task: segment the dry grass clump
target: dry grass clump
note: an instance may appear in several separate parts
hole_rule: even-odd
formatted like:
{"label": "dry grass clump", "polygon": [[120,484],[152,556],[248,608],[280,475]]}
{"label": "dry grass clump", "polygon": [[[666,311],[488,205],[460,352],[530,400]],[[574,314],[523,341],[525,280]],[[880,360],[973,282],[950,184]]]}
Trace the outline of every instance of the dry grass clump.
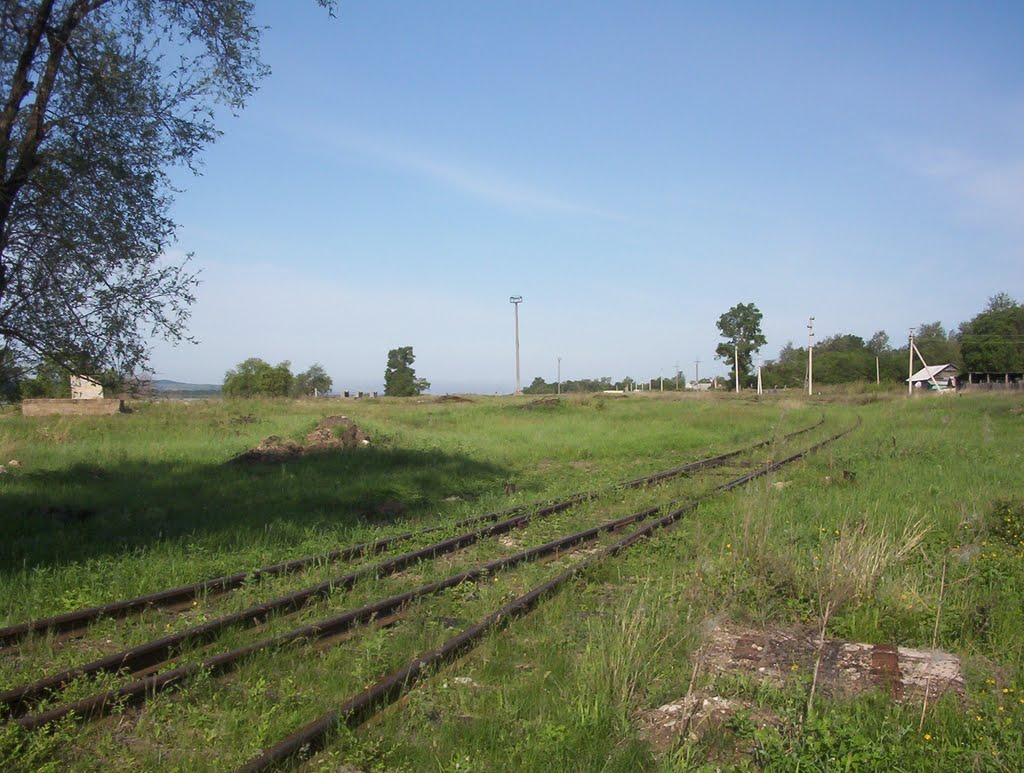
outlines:
{"label": "dry grass clump", "polygon": [[841,527],[835,540],[824,550],[820,560],[815,563],[816,596],[819,621],[819,644],[806,713],[811,712],[819,672],[825,633],[831,616],[847,603],[873,594],[878,581],[889,567],[902,563],[920,547],[932,527],[919,520],[905,526],[901,534],[894,539],[882,525],[875,525],[869,533],[867,521]]}

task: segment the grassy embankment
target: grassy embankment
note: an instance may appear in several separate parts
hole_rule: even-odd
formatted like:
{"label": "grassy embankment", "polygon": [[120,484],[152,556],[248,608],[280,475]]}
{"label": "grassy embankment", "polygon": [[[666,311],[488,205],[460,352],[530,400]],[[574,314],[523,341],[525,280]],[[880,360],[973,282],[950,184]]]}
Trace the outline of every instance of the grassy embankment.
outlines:
{"label": "grassy embankment", "polygon": [[[840,444],[769,480],[704,506],[682,526],[607,563],[417,688],[406,701],[356,733],[345,733],[320,760],[326,767],[342,759],[387,769],[675,769],[716,760],[781,769],[843,766],[931,770],[966,765],[997,769],[1024,768],[1020,666],[1024,645],[1020,399],[993,397],[898,400],[850,406],[776,399],[659,400],[645,396],[523,411],[515,401],[485,400],[475,404],[362,403],[335,408],[321,403],[233,403],[140,405],[132,415],[88,420],[0,418],[0,458],[22,463],[0,481],[0,622],[5,624],[145,592],[426,524],[443,523],[514,503],[597,487],[810,423],[824,412],[833,431],[862,415],[864,426]],[[511,594],[551,575],[556,568],[537,564],[510,581],[453,590],[409,623],[365,633],[310,660],[292,652],[265,653],[232,679],[201,681],[129,714],[79,729],[70,725],[29,738],[5,729],[0,756],[6,768],[139,766],[146,769],[230,768],[416,652],[451,635],[450,625],[479,619]],[[755,625],[825,625],[830,636],[945,649],[963,656],[968,678],[966,702],[943,700],[927,708],[892,706],[882,697],[835,700],[818,695],[806,717],[810,677],[796,672],[783,688],[694,674],[691,657],[710,623],[729,620]],[[777,718],[763,731],[741,713],[724,733],[655,757],[638,732],[637,712],[680,697],[692,689],[745,699]],[[261,468],[225,466],[223,462],[271,433],[299,439],[326,412],[346,412],[372,435],[371,448]],[[37,661],[51,665],[66,657],[45,641],[32,644],[3,673],[5,685],[22,681]],[[654,490],[592,509],[592,519],[623,514],[635,503],[658,500]],[[342,609],[408,581],[369,582],[337,601]],[[530,545],[581,525],[568,515],[531,531]],[[901,557],[900,539],[922,534],[921,548]],[[452,570],[450,565],[413,572],[426,581]],[[102,623],[96,630],[117,640],[117,623]],[[137,636],[164,622],[150,614]]]}

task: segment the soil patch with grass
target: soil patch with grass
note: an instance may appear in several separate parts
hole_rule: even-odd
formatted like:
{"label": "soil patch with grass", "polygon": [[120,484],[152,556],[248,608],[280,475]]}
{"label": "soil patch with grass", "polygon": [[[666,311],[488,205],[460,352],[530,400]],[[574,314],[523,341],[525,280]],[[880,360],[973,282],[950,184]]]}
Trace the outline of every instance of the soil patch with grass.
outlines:
{"label": "soil patch with grass", "polygon": [[274,463],[293,460],[303,456],[331,451],[357,448],[369,445],[369,436],[350,419],[341,415],[326,417],[320,421],[314,429],[305,436],[303,443],[275,436],[271,436],[265,439],[257,446],[231,459],[229,463],[251,465]]}

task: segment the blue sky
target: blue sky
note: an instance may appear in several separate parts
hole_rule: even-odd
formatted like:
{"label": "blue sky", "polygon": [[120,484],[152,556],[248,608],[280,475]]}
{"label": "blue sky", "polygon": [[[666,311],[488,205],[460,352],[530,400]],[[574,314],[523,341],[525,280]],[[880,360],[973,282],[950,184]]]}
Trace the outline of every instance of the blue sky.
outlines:
{"label": "blue sky", "polygon": [[807,316],[816,316],[816,334],[888,332],[896,343],[917,323],[940,320],[949,328],[973,316],[999,290],[1024,301],[1024,3],[965,3],[475,2],[344,2],[332,20],[311,0],[257,0],[257,19],[268,26],[262,50],[273,71],[244,112],[221,123],[226,134],[206,154],[202,177],[188,178],[175,206],[180,252],[193,251],[203,279],[190,326],[199,346],[156,344],[151,365],[159,378],[218,383],[227,369],[249,356],[292,361],[294,371],[321,361],[339,389],[381,389],[388,348],[413,345],[417,372],[442,391],[511,392],[515,380],[511,294],[519,295],[523,385],[539,375],[553,381],[559,356],[564,378],[671,375],[678,363],[689,378],[699,357],[703,376],[728,370],[713,358],[719,315],[738,302],[754,302],[764,314],[765,358],[773,358],[787,341],[805,342]]}

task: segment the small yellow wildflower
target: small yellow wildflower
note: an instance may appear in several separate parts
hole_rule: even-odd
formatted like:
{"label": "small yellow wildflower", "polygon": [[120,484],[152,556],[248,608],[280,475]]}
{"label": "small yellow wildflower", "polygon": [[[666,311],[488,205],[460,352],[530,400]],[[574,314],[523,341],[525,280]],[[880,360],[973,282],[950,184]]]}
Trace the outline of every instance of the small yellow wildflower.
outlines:
{"label": "small yellow wildflower", "polygon": [[791,671],[795,671],[799,670],[800,666],[797,664],[793,664],[791,667]]}
{"label": "small yellow wildflower", "polygon": [[926,741],[930,741],[932,738],[933,737],[929,734],[927,732],[924,736],[924,738]]}

